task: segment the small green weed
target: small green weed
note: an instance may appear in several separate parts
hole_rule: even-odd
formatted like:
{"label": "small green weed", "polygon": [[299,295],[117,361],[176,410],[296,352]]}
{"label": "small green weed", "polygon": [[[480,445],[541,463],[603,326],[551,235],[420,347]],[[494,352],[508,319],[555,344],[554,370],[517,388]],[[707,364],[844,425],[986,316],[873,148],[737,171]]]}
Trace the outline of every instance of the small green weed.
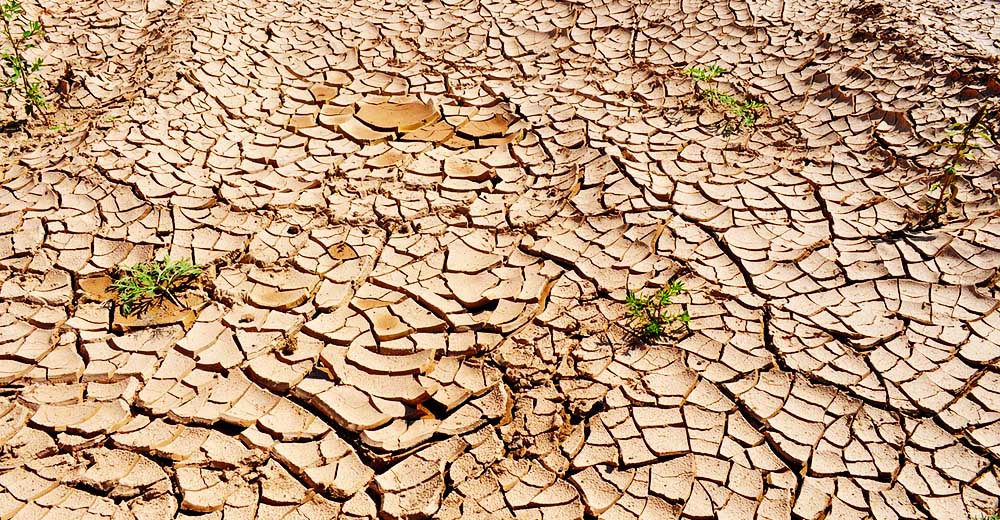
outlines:
{"label": "small green weed", "polygon": [[761,101],[749,99],[741,100],[714,87],[703,87],[702,83],[711,82],[730,71],[716,65],[706,67],[694,67],[686,69],[682,72],[692,79],[696,93],[704,100],[722,105],[733,118],[725,127],[726,133],[734,133],[741,129],[753,128],[766,107]]}
{"label": "small green weed", "polygon": [[137,264],[130,267],[122,267],[118,269],[117,276],[110,288],[117,293],[122,315],[128,316],[134,313],[141,313],[160,298],[165,297],[177,305],[182,306],[174,294],[195,280],[203,271],[202,267],[193,264],[185,259],[175,261],[166,256],[163,260]]}
{"label": "small green weed", "polygon": [[42,89],[42,81],[32,79],[32,75],[39,71],[43,62],[42,57],[29,61],[24,56],[24,52],[35,47],[35,43],[42,33],[41,22],[26,18],[23,8],[18,0],[9,0],[0,4],[0,27],[8,49],[0,54],[3,70],[0,76],[0,88],[4,93],[8,101],[16,94],[22,98],[26,114],[30,117],[40,115],[45,119],[45,110],[49,106]]}
{"label": "small green weed", "polygon": [[761,102],[754,100],[746,100],[742,101],[728,94],[726,94],[715,89],[706,89],[704,92],[704,97],[711,101],[717,102],[724,106],[736,119],[738,126],[745,128],[750,128],[754,127],[760,115],[766,106]]}
{"label": "small green weed", "polygon": [[682,281],[673,281],[666,287],[649,296],[644,296],[630,290],[627,291],[626,304],[629,328],[640,338],[644,340],[656,340],[672,330],[672,325],[679,323],[685,326],[690,320],[690,316],[686,310],[678,314],[672,313],[673,298],[687,291]]}
{"label": "small green weed", "polygon": [[999,107],[994,103],[982,103],[968,122],[956,122],[950,125],[944,142],[933,144],[932,149],[949,148],[954,150],[942,170],[942,174],[928,187],[928,194],[941,191],[922,218],[922,223],[939,218],[947,209],[948,205],[957,196],[958,188],[956,184],[961,167],[974,162],[976,152],[982,153],[983,146],[996,143],[994,135],[985,122],[991,114],[995,117]]}
{"label": "small green weed", "polygon": [[72,132],[75,128],[65,123],[58,123],[51,126],[50,130],[56,133],[65,133]]}
{"label": "small green weed", "polygon": [[684,70],[683,73],[689,76],[696,82],[705,82],[712,81],[718,77],[725,74],[729,71],[716,65],[713,65],[705,68],[697,67],[692,67]]}

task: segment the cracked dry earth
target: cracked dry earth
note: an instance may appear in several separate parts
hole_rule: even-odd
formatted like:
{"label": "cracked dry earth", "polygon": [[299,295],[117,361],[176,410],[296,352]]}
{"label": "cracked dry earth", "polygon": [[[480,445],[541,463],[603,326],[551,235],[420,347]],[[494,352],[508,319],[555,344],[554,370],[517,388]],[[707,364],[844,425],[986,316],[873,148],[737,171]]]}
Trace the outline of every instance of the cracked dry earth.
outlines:
{"label": "cracked dry earth", "polygon": [[[47,27],[45,74],[62,81],[60,117],[86,116],[71,130],[10,153],[0,184],[0,518],[27,518],[740,519],[965,519],[995,509],[1000,490],[1000,315],[996,309],[1000,240],[995,149],[962,171],[957,200],[935,225],[913,225],[948,152],[935,147],[952,121],[968,121],[982,97],[996,96],[1000,7],[971,0],[879,4],[829,0],[656,0],[640,5],[617,1],[66,0],[28,7]],[[166,255],[208,266],[197,285],[149,314],[125,318],[106,306],[111,269]],[[626,289],[653,290],[676,278],[690,289],[677,301],[691,314],[689,329],[651,345],[636,344],[622,327]],[[681,69],[715,63],[731,70],[718,87],[762,100],[768,108],[756,127],[734,135],[723,132],[725,112],[699,101]]]}

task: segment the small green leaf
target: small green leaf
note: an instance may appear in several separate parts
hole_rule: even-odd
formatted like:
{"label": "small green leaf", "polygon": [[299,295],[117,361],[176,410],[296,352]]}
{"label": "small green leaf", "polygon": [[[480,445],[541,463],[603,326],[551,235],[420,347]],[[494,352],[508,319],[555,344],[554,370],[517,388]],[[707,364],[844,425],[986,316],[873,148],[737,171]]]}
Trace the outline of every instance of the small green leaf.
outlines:
{"label": "small green leaf", "polygon": [[645,327],[644,331],[647,336],[652,338],[656,338],[662,334],[662,327],[659,323],[655,322],[651,322]]}

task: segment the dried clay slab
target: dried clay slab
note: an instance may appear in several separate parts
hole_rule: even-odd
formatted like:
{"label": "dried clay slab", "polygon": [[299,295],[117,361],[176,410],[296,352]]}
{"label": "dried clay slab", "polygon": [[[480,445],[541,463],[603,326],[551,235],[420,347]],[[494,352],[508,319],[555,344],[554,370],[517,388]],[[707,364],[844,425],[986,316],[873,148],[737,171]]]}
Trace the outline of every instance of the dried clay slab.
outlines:
{"label": "dried clay slab", "polygon": [[384,131],[413,131],[438,119],[440,115],[435,106],[410,96],[382,98],[377,100],[371,99],[360,102],[357,109],[356,117],[363,122],[373,128]]}

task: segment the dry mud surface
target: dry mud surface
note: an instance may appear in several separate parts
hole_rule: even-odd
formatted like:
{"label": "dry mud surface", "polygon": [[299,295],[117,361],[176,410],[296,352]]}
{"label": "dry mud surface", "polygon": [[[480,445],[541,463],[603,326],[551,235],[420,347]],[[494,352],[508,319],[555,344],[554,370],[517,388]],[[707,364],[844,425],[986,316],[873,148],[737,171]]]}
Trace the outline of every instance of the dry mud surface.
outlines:
{"label": "dry mud surface", "polygon": [[[933,147],[952,121],[968,121],[982,96],[996,95],[1000,7],[973,0],[878,4],[824,0],[604,1],[64,0],[30,8],[47,26],[46,73],[64,99],[52,118],[74,128],[18,143],[11,133],[0,183],[0,518],[99,518],[669,519],[674,518],[966,519],[994,508],[1000,495],[1000,318],[996,285],[1000,260],[996,154],[991,148],[962,172],[957,201],[940,223],[913,224],[947,152]],[[112,315],[105,303],[109,269],[168,254],[211,266],[181,304],[135,319]],[[691,289],[680,299],[692,317],[689,330],[650,346],[636,345],[622,328],[626,288],[656,288],[677,277]],[[700,64],[731,68],[719,87],[759,98],[769,107],[755,129],[726,136],[722,110],[698,101],[681,69]]]}

